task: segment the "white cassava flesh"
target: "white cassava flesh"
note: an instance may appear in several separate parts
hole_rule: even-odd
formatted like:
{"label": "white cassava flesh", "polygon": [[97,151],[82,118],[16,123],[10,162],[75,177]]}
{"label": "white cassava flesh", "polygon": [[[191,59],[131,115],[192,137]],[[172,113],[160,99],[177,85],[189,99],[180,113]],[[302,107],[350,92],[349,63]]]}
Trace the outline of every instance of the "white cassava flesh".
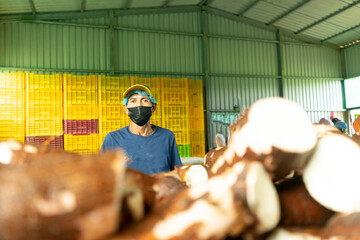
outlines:
{"label": "white cassava flesh", "polygon": [[203,166],[199,165],[192,165],[186,173],[185,175],[185,179],[184,179],[187,185],[187,186],[192,187],[199,185],[203,185],[208,179],[208,175],[206,170]]}
{"label": "white cassava flesh", "polygon": [[230,146],[235,147],[235,150],[238,156],[242,156],[246,153],[246,149],[249,148],[258,155],[265,154],[269,154],[274,146],[275,147],[286,152],[299,153],[308,151],[312,149],[317,141],[315,132],[311,122],[308,117],[306,112],[296,103],[286,99],[277,97],[258,100],[252,105],[247,116],[248,120],[241,130],[234,133],[230,141]]}
{"label": "white cassava flesh", "polygon": [[243,171],[247,164],[247,173],[245,179],[245,185],[242,191],[246,194],[246,201],[250,211],[256,216],[258,222],[255,228],[258,233],[262,233],[272,229],[278,224],[280,217],[280,211],[279,200],[274,186],[270,178],[261,163],[255,162],[249,163],[239,162],[234,165],[231,170],[210,179],[203,185],[194,187],[188,190],[188,196],[193,199],[198,199],[190,208],[168,216],[154,225],[153,232],[154,236],[158,239],[169,239],[179,237],[188,228],[197,224],[201,223],[196,229],[197,238],[202,239],[220,238],[225,236],[233,227],[239,217],[239,212],[248,211],[244,209],[237,209],[234,200],[234,192],[233,186],[237,186],[238,177]]}
{"label": "white cassava flesh", "polygon": [[321,237],[318,235],[313,234],[305,232],[297,231],[290,231],[283,228],[278,228],[266,239],[269,240],[321,240]]}
{"label": "white cassava flesh", "polygon": [[328,135],[320,139],[317,147],[313,155],[304,171],[303,179],[307,189],[312,197],[322,205],[334,211],[346,213],[350,213],[360,211],[360,191],[357,190],[357,185],[360,181],[360,176],[359,172],[360,168],[360,149],[358,145],[345,135]]}
{"label": "white cassava flesh", "polygon": [[257,217],[260,223],[256,226],[256,230],[260,233],[268,231],[276,226],[280,219],[280,207],[278,195],[271,180],[269,176],[261,164],[253,164],[250,166],[252,170],[249,173],[246,180],[247,198],[247,202],[250,209]]}

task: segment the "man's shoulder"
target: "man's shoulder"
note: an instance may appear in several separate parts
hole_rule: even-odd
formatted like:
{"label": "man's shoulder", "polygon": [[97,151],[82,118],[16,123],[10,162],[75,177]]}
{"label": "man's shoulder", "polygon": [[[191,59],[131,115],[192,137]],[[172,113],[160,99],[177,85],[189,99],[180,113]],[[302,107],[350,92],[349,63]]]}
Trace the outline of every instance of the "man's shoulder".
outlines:
{"label": "man's shoulder", "polygon": [[111,137],[116,136],[126,134],[128,133],[128,129],[127,131],[128,126],[121,128],[110,132],[106,135],[113,136]]}
{"label": "man's shoulder", "polygon": [[162,135],[169,135],[167,136],[172,137],[176,138],[175,137],[174,133],[170,130],[162,127],[156,126],[158,133]]}

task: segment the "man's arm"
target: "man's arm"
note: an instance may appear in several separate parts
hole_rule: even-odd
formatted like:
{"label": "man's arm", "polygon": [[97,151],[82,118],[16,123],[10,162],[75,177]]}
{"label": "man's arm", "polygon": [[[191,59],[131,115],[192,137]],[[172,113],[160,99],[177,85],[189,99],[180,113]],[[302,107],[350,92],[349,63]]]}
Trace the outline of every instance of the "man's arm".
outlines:
{"label": "man's arm", "polygon": [[112,137],[110,133],[108,133],[105,137],[101,147],[100,152],[101,153],[105,151],[107,151],[113,149],[113,141]]}
{"label": "man's arm", "polygon": [[171,170],[174,170],[175,166],[181,166],[183,165],[181,161],[177,147],[176,141],[174,136],[174,138],[173,139],[171,153]]}

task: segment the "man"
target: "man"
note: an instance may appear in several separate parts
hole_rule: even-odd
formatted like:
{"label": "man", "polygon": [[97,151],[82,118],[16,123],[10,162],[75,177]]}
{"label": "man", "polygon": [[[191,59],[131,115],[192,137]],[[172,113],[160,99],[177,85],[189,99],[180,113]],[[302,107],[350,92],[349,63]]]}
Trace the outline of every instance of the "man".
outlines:
{"label": "man", "polygon": [[174,134],[170,130],[150,124],[150,118],[156,109],[157,104],[149,87],[141,84],[135,84],[127,89],[123,94],[124,98],[123,105],[125,112],[129,116],[131,121],[130,125],[107,134],[104,140],[101,148],[101,152],[118,148],[121,148],[125,150],[130,160],[127,166],[148,174],[152,174],[162,172],[167,172],[173,170],[175,166],[182,166],[176,143]]}

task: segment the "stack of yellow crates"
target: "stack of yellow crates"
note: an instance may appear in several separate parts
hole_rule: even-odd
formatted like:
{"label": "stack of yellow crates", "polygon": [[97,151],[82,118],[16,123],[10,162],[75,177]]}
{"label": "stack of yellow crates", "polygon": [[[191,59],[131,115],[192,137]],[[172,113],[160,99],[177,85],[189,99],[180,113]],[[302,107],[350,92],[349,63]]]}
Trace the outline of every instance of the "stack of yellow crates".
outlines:
{"label": "stack of yellow crates", "polygon": [[123,97],[123,92],[131,85],[129,76],[115,77],[103,76],[99,76],[98,84],[99,84],[98,90],[99,92],[99,111],[100,115],[99,122],[99,147],[101,147],[103,141],[107,133],[113,131],[117,130],[126,126],[130,124],[130,121],[125,112],[122,105]]}
{"label": "stack of yellow crates", "polygon": [[175,135],[176,142],[178,146],[180,157],[191,157],[190,146],[190,134],[189,111],[189,92],[188,79],[184,78],[178,79],[162,78],[161,82],[162,86],[161,88],[162,96],[162,123],[163,127],[171,130]]}
{"label": "stack of yellow crates", "polygon": [[85,129],[81,135],[75,135],[70,133],[75,132],[82,132],[77,129],[70,129],[76,126],[94,126],[83,122],[86,121],[90,123],[99,119],[98,108],[98,79],[96,75],[82,76],[76,76],[68,74],[64,74],[63,77],[64,110],[64,123],[66,120],[71,128],[68,129],[70,134],[64,134],[64,150],[82,153],[97,153],[99,150],[99,138],[98,129]]}
{"label": "stack of yellow crates", "polygon": [[159,107],[159,108],[156,109],[154,113],[151,117],[151,124],[153,124],[160,127],[162,126],[162,112],[161,107],[162,109],[161,96],[161,77],[149,78],[129,77],[131,78],[131,85],[138,84],[142,84],[147,86],[151,89],[152,95],[156,101]]}
{"label": "stack of yellow crates", "polygon": [[63,134],[62,121],[63,117],[62,104],[62,75],[58,74],[48,75],[40,75],[29,73],[26,76],[26,143],[42,144],[43,142],[50,141],[48,146],[55,148],[63,148]]}
{"label": "stack of yellow crates", "polygon": [[25,79],[25,73],[8,74],[2,73],[4,74],[0,74],[0,141],[6,140],[10,138],[14,139],[20,142],[25,142],[25,118],[24,114],[25,106],[25,95],[24,91]]}
{"label": "stack of yellow crates", "polygon": [[204,157],[205,153],[205,133],[204,124],[203,101],[202,80],[195,80],[189,79],[189,90],[190,112],[190,125],[191,157]]}

